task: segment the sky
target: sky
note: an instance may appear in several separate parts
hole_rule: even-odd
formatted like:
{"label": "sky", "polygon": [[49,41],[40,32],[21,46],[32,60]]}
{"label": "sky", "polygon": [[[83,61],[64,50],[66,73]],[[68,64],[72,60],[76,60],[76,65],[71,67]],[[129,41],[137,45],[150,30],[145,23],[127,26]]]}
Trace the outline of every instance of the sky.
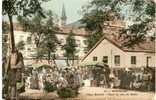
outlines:
{"label": "sky", "polygon": [[[82,10],[82,6],[86,5],[91,0],[49,0],[51,1],[42,4],[42,7],[47,10],[52,10],[58,17],[60,19],[62,12],[62,8],[63,4],[64,4],[66,12],[67,20],[67,24],[72,23],[82,18],[83,15],[79,12]],[[126,8],[122,9],[123,16],[124,15],[130,16],[128,15],[132,14],[129,12],[132,12],[127,9],[129,8],[128,6],[126,10]],[[9,20],[5,17],[3,17],[4,20]]]}
{"label": "sky", "polygon": [[[49,0],[51,1],[42,4],[42,7],[47,10],[52,10],[54,14],[55,13],[60,19],[62,12],[62,8],[63,4],[64,4],[66,12],[67,18],[67,24],[74,22],[82,18],[82,14],[80,14],[81,8],[83,5],[87,4],[89,0]],[[1,17],[4,19],[2,20],[7,20],[9,19],[5,16]],[[14,18],[16,22],[16,18],[14,16]]]}
{"label": "sky", "polygon": [[83,5],[87,4],[89,0],[50,0],[52,1],[43,4],[43,6],[45,9],[49,9],[53,11],[54,13],[58,15],[58,17],[61,17],[62,11],[62,7],[64,3],[65,6],[66,13],[67,17],[67,23],[71,23],[76,21],[80,19],[82,16],[82,14],[80,14],[81,8]]}

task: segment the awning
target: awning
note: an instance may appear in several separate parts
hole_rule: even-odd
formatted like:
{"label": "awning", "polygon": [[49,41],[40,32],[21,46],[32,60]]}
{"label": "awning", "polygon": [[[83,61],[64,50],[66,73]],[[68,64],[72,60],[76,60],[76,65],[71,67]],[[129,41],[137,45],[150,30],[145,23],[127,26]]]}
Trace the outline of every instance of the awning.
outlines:
{"label": "awning", "polygon": [[96,64],[98,62],[92,62],[94,61],[90,62],[84,62],[79,64],[79,66],[92,66]]}
{"label": "awning", "polygon": [[79,66],[104,66],[107,65],[102,62],[98,62],[92,61],[90,62],[80,63]]}
{"label": "awning", "polygon": [[36,69],[44,67],[47,68],[51,68],[51,66],[50,65],[42,64],[31,64],[33,65],[29,66],[28,67]]}

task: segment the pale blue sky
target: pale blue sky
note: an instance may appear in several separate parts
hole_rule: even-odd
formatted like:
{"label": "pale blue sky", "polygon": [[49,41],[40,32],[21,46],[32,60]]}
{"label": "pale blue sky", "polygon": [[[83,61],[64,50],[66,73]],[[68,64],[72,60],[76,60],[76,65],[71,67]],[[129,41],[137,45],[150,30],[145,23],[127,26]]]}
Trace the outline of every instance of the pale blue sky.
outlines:
{"label": "pale blue sky", "polygon": [[64,3],[66,11],[67,19],[67,23],[70,23],[78,20],[83,16],[78,12],[80,11],[82,6],[86,4],[89,0],[51,0],[50,2],[42,4],[45,6],[42,6],[46,9],[50,9],[56,14],[60,17],[61,17],[62,11],[62,7],[63,3]]}
{"label": "pale blue sky", "polygon": [[[91,0],[52,0],[46,3],[42,3],[44,4],[42,6],[45,8],[43,9],[48,9],[52,10],[55,14],[57,14],[60,19],[62,12],[62,7],[64,3],[65,7],[67,18],[67,24],[70,23],[74,22],[80,19],[81,19],[82,15],[83,14],[80,14],[81,9],[82,11],[82,6],[86,5]],[[127,16],[131,14],[129,10],[125,8],[126,9],[122,9],[122,13],[125,15],[127,15]],[[3,16],[4,20],[9,19],[4,16],[4,18]],[[128,6],[127,8],[129,8]]]}
{"label": "pale blue sky", "polygon": [[[82,16],[79,12],[80,11],[82,6],[88,3],[89,0],[52,0],[46,3],[43,3],[44,10],[45,9],[49,9],[53,11],[54,13],[58,15],[58,17],[61,17],[62,11],[62,7],[64,3],[66,11],[67,19],[67,23],[71,23],[80,19]],[[9,19],[5,16],[1,17],[5,20],[7,20]]]}

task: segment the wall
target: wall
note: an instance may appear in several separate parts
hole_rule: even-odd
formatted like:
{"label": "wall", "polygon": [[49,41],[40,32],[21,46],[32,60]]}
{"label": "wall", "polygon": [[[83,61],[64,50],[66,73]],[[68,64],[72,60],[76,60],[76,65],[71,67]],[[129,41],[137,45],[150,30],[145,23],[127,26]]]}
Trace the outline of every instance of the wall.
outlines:
{"label": "wall", "polygon": [[[150,67],[154,67],[155,66],[155,62],[153,61],[155,61],[155,57],[154,53],[150,53],[140,52],[127,52],[127,57],[125,58],[127,58],[126,62],[129,68],[130,66],[137,67],[146,67],[147,63],[147,57],[151,57],[149,60],[149,65]],[[131,56],[136,56],[136,65],[131,65]]]}
{"label": "wall", "polygon": [[[114,45],[110,43],[110,42],[105,39],[91,52],[93,53],[90,53],[82,63],[86,63],[93,62],[93,57],[96,56],[98,57],[98,61],[96,62],[102,62],[103,58],[103,56],[108,56],[108,64],[109,66],[114,68],[117,67],[122,67],[126,66],[125,60],[126,53],[122,51],[122,50],[118,48]],[[120,55],[120,65],[115,65],[114,62],[114,55]]]}
{"label": "wall", "polygon": [[[108,56],[108,64],[109,66],[114,68],[117,67],[145,67],[146,65],[146,57],[149,56],[151,57],[149,61],[149,66],[154,67],[155,65],[155,57],[154,53],[137,52],[125,52],[120,49],[108,41],[109,40],[104,39],[88,56],[81,62],[83,64],[95,62],[94,60],[93,62],[93,57],[96,56],[98,57],[98,61],[96,62],[102,62],[103,58],[103,56]],[[114,55],[120,55],[120,65],[115,65],[114,62]],[[132,65],[131,62],[131,56],[136,56],[136,65]]]}
{"label": "wall", "polygon": [[[21,41],[24,41],[26,45],[25,44],[25,49],[20,52],[22,52],[24,57],[27,58],[28,58],[32,55],[35,54],[35,45],[33,40],[35,39],[32,38],[31,44],[28,44],[27,42],[27,38],[31,36],[31,33],[30,32],[26,32],[18,30],[16,31],[14,31],[15,41],[16,44]],[[81,36],[75,35],[76,43],[79,44],[77,48],[78,52],[79,51],[76,55],[77,55],[81,58],[85,55],[84,50],[84,48],[87,46],[83,43],[85,42],[83,41],[87,39],[83,36]],[[66,37],[69,35],[67,34],[56,34],[56,38],[57,37],[59,41],[63,40],[62,46],[61,44],[61,46],[58,46],[57,49],[56,54],[62,57],[64,53],[64,49],[63,51],[61,47],[62,47],[63,44],[64,45],[66,42]]]}

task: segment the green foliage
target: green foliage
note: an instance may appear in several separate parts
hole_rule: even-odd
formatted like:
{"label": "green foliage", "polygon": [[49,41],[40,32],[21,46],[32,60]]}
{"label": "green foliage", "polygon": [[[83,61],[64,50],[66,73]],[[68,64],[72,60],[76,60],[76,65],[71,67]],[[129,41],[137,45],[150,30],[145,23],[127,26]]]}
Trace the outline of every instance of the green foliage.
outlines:
{"label": "green foliage", "polygon": [[[2,11],[3,15],[4,15],[8,16],[9,20],[10,27],[8,28],[10,28],[9,32],[10,30],[9,34],[10,38],[11,42],[10,40],[11,51],[12,53],[15,52],[15,47],[14,32],[14,26],[13,22],[14,22],[13,16],[27,16],[32,17],[30,16],[36,13],[41,14],[39,15],[44,16],[42,6],[41,8],[41,3],[49,0],[2,0]],[[10,84],[10,81],[9,77],[10,77],[9,75],[8,78],[7,77],[6,82],[9,82],[9,83],[3,85],[5,85],[6,86],[3,86],[8,88]],[[4,74],[6,74],[10,73],[10,64],[7,65],[8,69],[7,68],[5,72],[8,72]],[[9,92],[6,88],[6,93],[8,93],[7,96],[13,93],[11,92],[13,91]],[[8,97],[8,99],[12,98],[14,97]],[[15,93],[16,95],[16,90]]]}
{"label": "green foliage", "polygon": [[9,24],[8,23],[3,21],[2,24],[2,33],[4,34],[8,34],[9,30]]}
{"label": "green foliage", "polygon": [[102,31],[101,33],[98,33],[90,34],[87,39],[87,43],[88,47],[87,48],[88,50],[92,48],[97,42],[98,40],[99,42],[99,40],[103,35]]}
{"label": "green foliage", "polygon": [[57,87],[46,81],[44,83],[44,90],[47,92],[52,92],[56,90],[57,88]]}
{"label": "green foliage", "polygon": [[144,1],[142,0],[136,0],[132,1],[133,3],[132,2],[133,6],[134,4],[133,11],[137,11],[135,12],[140,11],[144,8],[143,7]]}
{"label": "green foliage", "polygon": [[25,46],[25,42],[24,41],[20,41],[19,43],[18,41],[17,47],[19,50],[23,50]]}
{"label": "green foliage", "polygon": [[2,45],[2,57],[6,57],[7,55],[8,47],[7,43],[3,42]]}
{"label": "green foliage", "polygon": [[40,57],[40,59],[44,57],[46,53],[45,49],[43,48],[39,48],[41,47],[37,48],[36,49],[36,58],[39,59]]}
{"label": "green foliage", "polygon": [[68,67],[69,65],[69,60],[72,61],[72,65],[74,65],[75,53],[77,52],[76,49],[76,45],[77,47],[76,42],[74,36],[74,35],[71,31],[66,39],[66,43],[63,47],[65,51],[64,56],[67,57],[66,61]]}
{"label": "green foliage", "polygon": [[66,39],[66,44],[64,46],[65,52],[65,56],[68,58],[72,58],[74,55],[76,51],[76,45],[77,47],[76,42],[74,36],[74,35],[71,31]]}
{"label": "green foliage", "polygon": [[153,27],[154,28],[155,9],[155,5],[154,1],[149,1],[137,0],[133,0],[133,2],[131,2],[132,8],[134,12],[133,13],[133,19],[132,23],[134,24],[128,26],[128,28],[123,28],[125,29],[120,30],[120,36],[124,36],[126,41],[122,44],[125,46],[133,48],[134,45],[137,45],[142,42],[146,40],[146,36],[148,36],[148,33],[153,31],[153,37],[154,35]]}
{"label": "green foliage", "polygon": [[[44,26],[44,35],[43,33],[44,36],[41,42],[42,42],[41,47],[45,49],[43,50],[45,50],[47,55],[48,55],[48,60],[52,59],[51,58],[51,53],[53,53],[54,54],[56,50],[57,46],[59,43],[59,42],[55,34],[58,29],[59,31],[58,27],[55,26],[53,20],[54,22],[53,13],[50,11],[48,11],[47,14],[47,20]],[[52,58],[55,59],[55,57],[56,56],[52,55]]]}
{"label": "green foliage", "polygon": [[32,17],[30,16],[36,13],[43,17],[44,17],[43,10],[41,6],[41,3],[49,0],[2,0],[2,11],[3,15],[7,15],[9,19],[10,25],[10,31],[11,49],[12,47],[11,51],[14,52],[15,48],[14,34],[14,30],[13,26],[14,28],[13,21],[13,16],[21,16],[24,17],[22,16],[26,17],[27,16]]}
{"label": "green foliage", "polygon": [[93,0],[85,7],[84,7],[83,11],[84,15],[81,21],[81,22],[86,25],[85,26],[86,31],[90,32],[89,33],[89,35],[87,41],[88,45],[88,49],[91,49],[104,34],[103,33],[103,29],[105,28],[104,23],[106,21],[112,21],[117,18],[119,19],[119,13],[117,12],[118,4],[122,2],[121,0],[113,0],[115,1],[109,0]]}
{"label": "green foliage", "polygon": [[44,2],[49,1],[47,0],[3,0],[2,3],[2,7],[3,13],[4,15],[8,14],[9,16],[18,15],[26,16],[30,15],[29,16],[35,13],[38,13],[42,15],[44,14],[42,12],[43,10],[41,6],[41,3]]}
{"label": "green foliage", "polygon": [[[89,33],[88,42],[88,49],[89,49],[101,38],[95,35],[98,35],[99,33],[103,33],[102,29],[103,31],[105,28],[105,24],[104,26],[105,21],[112,21],[115,19],[123,19],[128,17],[128,18],[132,19],[132,23],[134,23],[127,28],[126,29],[122,29],[121,34],[124,35],[124,36],[127,41],[125,42],[127,42],[125,46],[132,46],[137,43],[140,43],[148,32],[152,29],[154,25],[153,23],[155,12],[155,5],[154,1],[142,0],[101,0],[91,0],[89,4],[84,7],[83,6],[83,11],[84,15],[81,21],[82,23],[86,25],[85,28]],[[122,12],[122,9],[126,8],[126,10],[128,5],[129,7],[128,6],[129,11],[131,8],[132,14],[129,16],[124,14],[124,15],[120,12]],[[91,40],[94,38],[91,38],[95,36],[95,40]]]}
{"label": "green foliage", "polygon": [[39,68],[39,69],[46,68],[44,69],[48,68],[52,68],[53,67],[45,64],[43,66],[42,64]]}
{"label": "green foliage", "polygon": [[2,57],[6,57],[8,48],[8,43],[7,45],[8,38],[9,26],[7,22],[2,22]]}
{"label": "green foliage", "polygon": [[[45,54],[47,55],[49,62],[51,58],[52,55],[52,59],[55,59],[55,55],[54,54],[56,50],[58,44],[58,40],[55,34],[53,33],[55,32],[49,31],[48,30],[49,33],[45,35],[44,39],[43,37],[43,43],[42,41],[41,47],[45,50]],[[53,55],[50,54],[53,53]]]}
{"label": "green foliage", "polygon": [[75,90],[74,90],[71,88],[62,88],[57,90],[57,95],[58,93],[59,97],[64,98],[68,98],[75,97],[76,96],[75,92],[76,94]]}
{"label": "green foliage", "polygon": [[150,1],[147,5],[145,11],[147,15],[152,16],[154,17],[155,15],[155,9],[156,3],[155,5],[154,1]]}
{"label": "green foliage", "polygon": [[[37,53],[37,59],[39,56],[39,58],[44,56],[48,56],[48,60],[50,60],[51,56],[51,53],[54,53],[56,49],[57,44],[59,43],[57,38],[55,34],[58,29],[59,31],[58,27],[55,26],[54,21],[55,17],[54,19],[54,13],[53,15],[52,11],[49,11],[45,12],[45,14],[46,18],[44,18],[38,14],[34,15],[30,20],[30,18],[26,18],[24,17],[18,16],[18,20],[22,26],[23,26],[24,30],[29,31],[31,32],[35,42],[35,44],[38,49],[36,55]],[[41,53],[43,54],[40,54]]]}
{"label": "green foliage", "polygon": [[26,17],[18,16],[18,20],[19,22],[23,27],[24,31],[28,31],[31,32],[35,42],[36,47],[39,47],[42,39],[43,39],[44,34],[45,30],[45,26],[43,24],[43,20],[46,18],[44,18],[40,15],[38,14],[36,14],[30,19]]}

